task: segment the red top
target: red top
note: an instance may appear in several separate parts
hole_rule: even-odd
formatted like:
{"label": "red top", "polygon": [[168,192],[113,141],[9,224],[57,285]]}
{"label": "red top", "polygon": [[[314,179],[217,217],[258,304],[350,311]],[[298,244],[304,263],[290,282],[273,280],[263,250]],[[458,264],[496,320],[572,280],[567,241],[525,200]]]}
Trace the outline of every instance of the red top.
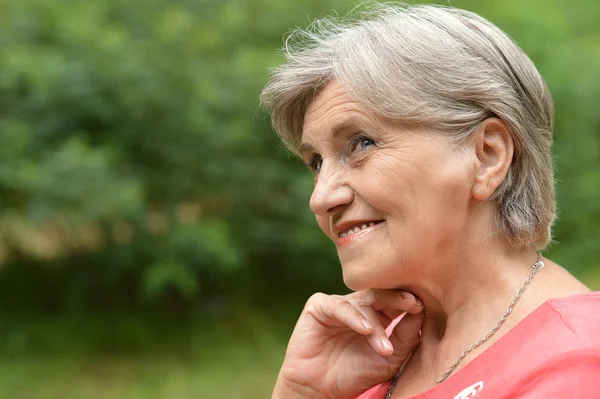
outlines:
{"label": "red top", "polygon": [[[442,383],[410,399],[523,399],[600,399],[600,291],[587,294],[548,300],[466,365]],[[383,399],[389,387],[389,382],[372,388],[356,399]]]}

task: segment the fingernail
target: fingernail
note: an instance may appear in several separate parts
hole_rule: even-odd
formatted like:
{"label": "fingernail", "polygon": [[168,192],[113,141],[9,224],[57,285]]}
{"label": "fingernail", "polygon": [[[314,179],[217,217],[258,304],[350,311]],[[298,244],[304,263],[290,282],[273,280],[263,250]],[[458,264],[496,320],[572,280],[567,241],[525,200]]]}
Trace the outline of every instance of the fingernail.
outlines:
{"label": "fingernail", "polygon": [[415,297],[412,293],[406,292],[404,292],[400,295],[404,298],[402,299],[414,299]]}
{"label": "fingernail", "polygon": [[385,350],[393,352],[394,349],[391,343],[387,338],[383,338],[381,341],[383,346]]}
{"label": "fingernail", "polygon": [[415,301],[417,306],[423,306],[423,304],[421,300],[420,299],[415,297]]}
{"label": "fingernail", "polygon": [[372,324],[368,321],[363,319],[362,322],[363,327],[369,330],[372,330],[373,328]]}

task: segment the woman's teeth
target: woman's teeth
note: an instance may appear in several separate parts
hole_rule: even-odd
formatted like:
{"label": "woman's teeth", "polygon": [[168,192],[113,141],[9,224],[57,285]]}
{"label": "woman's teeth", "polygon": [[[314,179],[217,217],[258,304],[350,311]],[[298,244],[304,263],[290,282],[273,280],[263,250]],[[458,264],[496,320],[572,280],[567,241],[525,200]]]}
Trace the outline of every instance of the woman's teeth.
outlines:
{"label": "woman's teeth", "polygon": [[375,222],[371,222],[367,223],[363,223],[362,225],[351,228],[346,231],[340,233],[338,237],[344,237],[348,235],[354,234],[360,231],[372,226],[376,224]]}

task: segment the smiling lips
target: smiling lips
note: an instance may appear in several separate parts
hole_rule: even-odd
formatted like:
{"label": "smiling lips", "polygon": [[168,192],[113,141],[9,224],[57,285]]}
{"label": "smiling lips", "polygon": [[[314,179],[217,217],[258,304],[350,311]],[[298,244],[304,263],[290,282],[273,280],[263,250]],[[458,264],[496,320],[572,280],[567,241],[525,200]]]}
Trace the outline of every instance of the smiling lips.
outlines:
{"label": "smiling lips", "polygon": [[357,222],[352,224],[337,234],[339,239],[336,242],[337,246],[340,247],[345,246],[359,237],[373,230],[373,228],[379,224],[383,223],[383,220],[376,221],[369,221]]}
{"label": "smiling lips", "polygon": [[366,223],[363,223],[359,225],[358,224],[352,227],[351,227],[345,231],[339,233],[338,236],[340,237],[344,237],[352,234],[357,233],[361,230],[363,230],[376,224],[381,223],[379,222],[370,222]]}

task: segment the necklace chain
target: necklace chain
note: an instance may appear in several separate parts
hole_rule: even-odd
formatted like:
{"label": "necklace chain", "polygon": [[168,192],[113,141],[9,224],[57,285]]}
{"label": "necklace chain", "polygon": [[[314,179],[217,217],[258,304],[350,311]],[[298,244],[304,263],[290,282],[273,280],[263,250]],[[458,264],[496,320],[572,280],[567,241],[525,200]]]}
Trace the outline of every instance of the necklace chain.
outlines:
{"label": "necklace chain", "polygon": [[[484,337],[461,353],[461,354],[452,365],[447,372],[443,374],[441,378],[437,381],[435,385],[439,384],[446,380],[454,371],[464,358],[471,352],[486,342],[499,330],[506,320],[511,314],[515,305],[517,303],[537,272],[544,267],[544,264],[540,253],[538,251],[538,256],[536,262],[534,263],[532,271],[528,278],[518,291],[500,320],[494,328],[487,333]],[[386,394],[385,399],[390,399],[404,365],[393,378],[391,385]]]}

